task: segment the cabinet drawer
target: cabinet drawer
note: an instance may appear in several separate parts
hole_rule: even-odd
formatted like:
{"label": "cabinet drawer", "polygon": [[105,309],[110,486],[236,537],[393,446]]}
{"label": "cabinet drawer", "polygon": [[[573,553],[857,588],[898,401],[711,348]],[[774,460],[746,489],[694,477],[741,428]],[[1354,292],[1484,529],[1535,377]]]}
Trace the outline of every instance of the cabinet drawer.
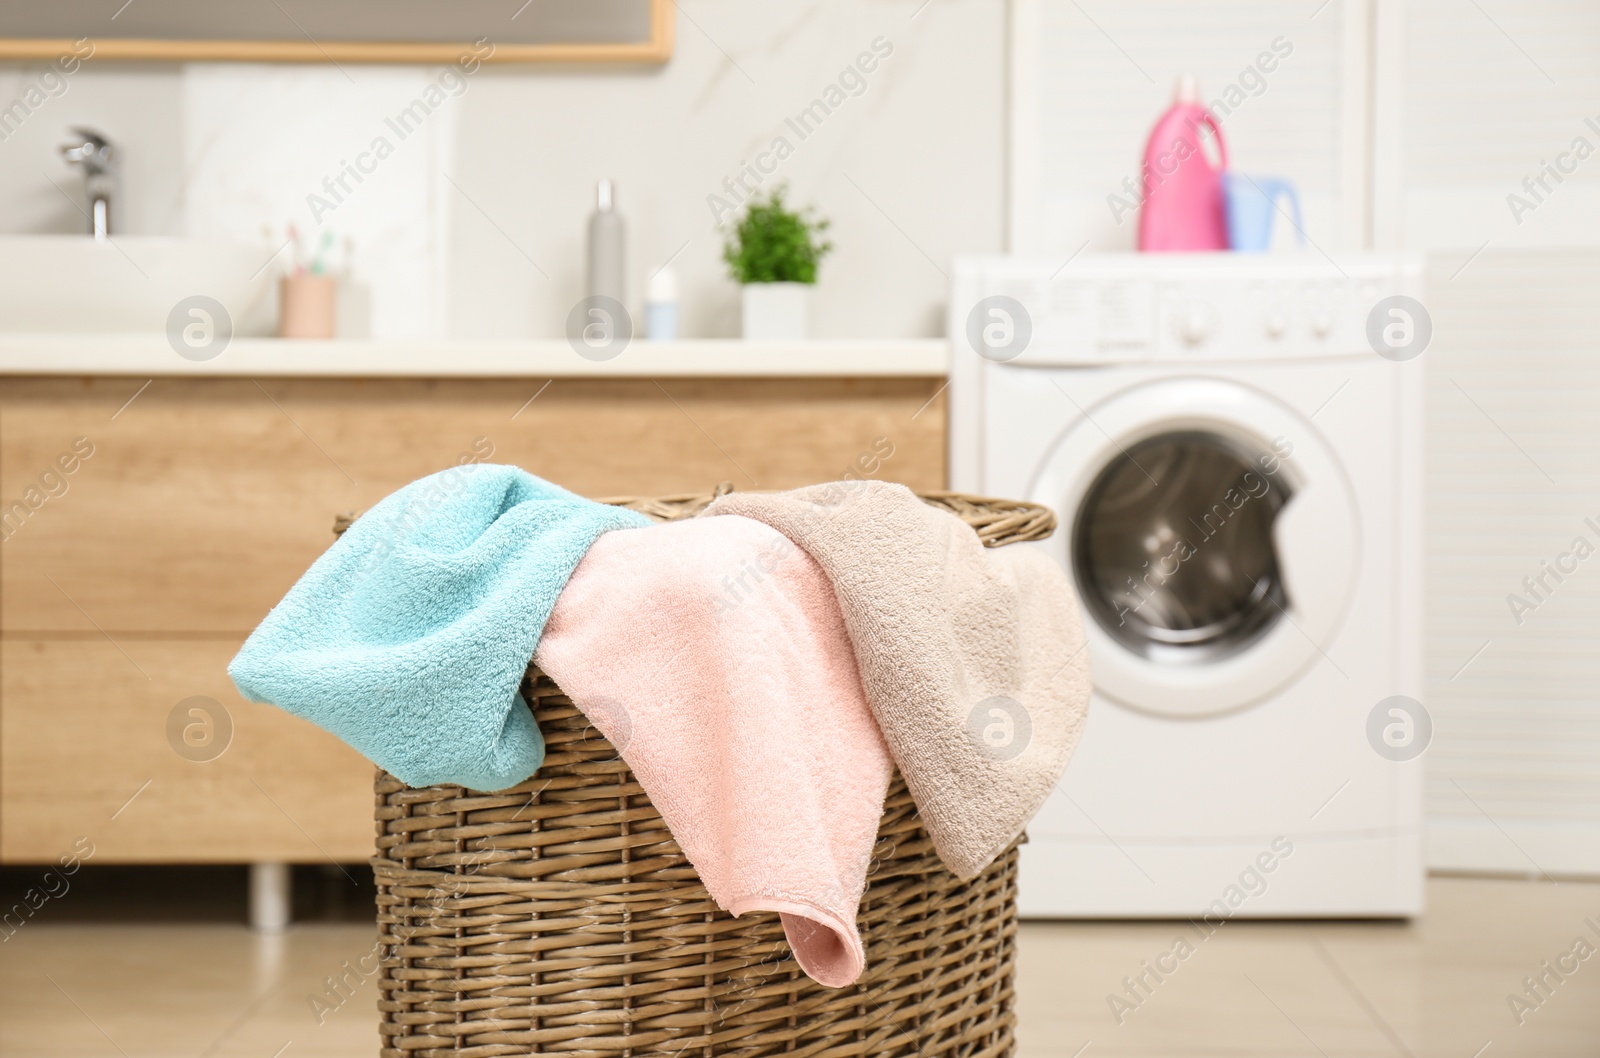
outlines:
{"label": "cabinet drawer", "polygon": [[331,541],[331,519],[339,511],[362,509],[409,481],[469,458],[514,463],[585,495],[660,494],[708,489],[724,479],[741,488],[788,488],[862,472],[927,490],[944,487],[943,381],[923,379],[611,380],[525,380],[294,380],[156,379],[131,402],[144,380],[119,378],[0,380],[0,502],[11,515],[0,560],[0,626],[9,632],[247,633]]}
{"label": "cabinet drawer", "polygon": [[[46,641],[7,639],[0,647],[4,691],[0,695],[0,859],[11,863],[55,860],[82,835],[95,844],[95,862],[365,862],[372,852],[372,766],[336,738],[271,706],[245,702],[233,689],[224,668],[240,645],[233,641],[162,641],[94,638]],[[231,739],[221,741],[221,725],[188,711],[205,703],[188,703],[171,724],[174,708],[198,695],[216,701],[232,724]],[[219,757],[203,759],[225,744]]]}

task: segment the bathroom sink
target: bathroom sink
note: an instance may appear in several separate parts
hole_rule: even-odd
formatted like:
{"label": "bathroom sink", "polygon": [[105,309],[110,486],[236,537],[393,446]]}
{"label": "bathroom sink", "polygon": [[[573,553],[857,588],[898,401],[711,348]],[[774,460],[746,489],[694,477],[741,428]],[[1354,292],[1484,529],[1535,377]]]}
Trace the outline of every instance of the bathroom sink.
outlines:
{"label": "bathroom sink", "polygon": [[223,304],[232,319],[234,335],[269,335],[274,328],[275,304],[274,284],[278,273],[271,246],[147,236],[118,236],[101,243],[86,235],[0,235],[0,331],[11,333],[163,333],[175,306],[184,299],[203,294]]}

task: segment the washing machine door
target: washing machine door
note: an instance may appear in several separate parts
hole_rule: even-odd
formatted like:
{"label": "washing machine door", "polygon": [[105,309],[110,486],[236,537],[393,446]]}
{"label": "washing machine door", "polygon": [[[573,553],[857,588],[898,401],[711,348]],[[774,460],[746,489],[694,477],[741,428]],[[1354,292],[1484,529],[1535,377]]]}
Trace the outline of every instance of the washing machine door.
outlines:
{"label": "washing machine door", "polygon": [[1059,511],[1064,525],[1053,541],[1058,557],[1073,574],[1084,613],[1096,690],[1132,708],[1166,714],[1205,715],[1246,707],[1276,692],[1315,663],[1335,664],[1326,651],[1351,600],[1358,571],[1359,518],[1354,493],[1332,450],[1311,424],[1277,400],[1245,386],[1220,380],[1179,378],[1135,386],[1089,408],[1056,442],[1037,476],[1032,498]]}

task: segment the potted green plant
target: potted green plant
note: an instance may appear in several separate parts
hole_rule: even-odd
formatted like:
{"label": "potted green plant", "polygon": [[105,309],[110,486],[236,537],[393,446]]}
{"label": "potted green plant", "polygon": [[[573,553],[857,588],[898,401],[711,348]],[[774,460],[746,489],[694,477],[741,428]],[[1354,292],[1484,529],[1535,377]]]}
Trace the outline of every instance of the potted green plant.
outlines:
{"label": "potted green plant", "polygon": [[785,189],[779,186],[764,199],[752,197],[736,226],[727,235],[723,253],[731,275],[742,287],[743,337],[747,340],[770,341],[806,339],[810,288],[815,285],[819,261],[833,248],[822,236],[830,224],[808,209],[799,213],[788,208],[784,200]]}

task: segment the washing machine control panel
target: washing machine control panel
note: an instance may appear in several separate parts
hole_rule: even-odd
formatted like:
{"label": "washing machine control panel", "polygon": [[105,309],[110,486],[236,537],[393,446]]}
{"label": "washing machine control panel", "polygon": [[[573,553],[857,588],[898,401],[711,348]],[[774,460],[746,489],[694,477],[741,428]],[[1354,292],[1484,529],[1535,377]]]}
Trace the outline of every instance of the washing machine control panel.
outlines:
{"label": "washing machine control panel", "polygon": [[1160,295],[1161,339],[1155,351],[1175,357],[1202,355],[1243,356],[1312,354],[1357,344],[1364,330],[1363,294],[1375,304],[1379,284],[1370,281],[1365,292],[1353,280],[1249,281],[1242,284],[1199,279],[1187,282],[1173,281],[1162,284]]}
{"label": "washing machine control panel", "polygon": [[970,299],[981,313],[991,298],[1007,298],[1007,318],[1018,316],[1028,338],[1021,354],[988,357],[1025,364],[1056,365],[1372,355],[1366,333],[1368,316],[1384,297],[1412,292],[1420,283],[1420,270],[1391,260],[1281,260],[1226,254],[1222,255],[1110,255],[1098,262],[1082,257],[1073,266],[1048,269],[1013,259],[991,259],[979,265],[977,276],[958,274],[955,297]]}

